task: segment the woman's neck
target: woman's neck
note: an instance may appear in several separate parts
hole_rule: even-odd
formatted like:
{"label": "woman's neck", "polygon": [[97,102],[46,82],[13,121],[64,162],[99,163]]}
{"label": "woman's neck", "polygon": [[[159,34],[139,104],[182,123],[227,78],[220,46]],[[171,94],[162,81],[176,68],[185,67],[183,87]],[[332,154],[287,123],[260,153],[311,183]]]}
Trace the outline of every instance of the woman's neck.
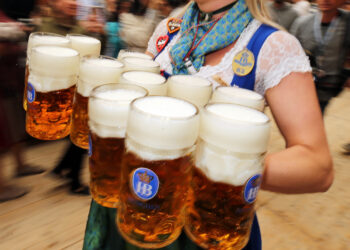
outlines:
{"label": "woman's neck", "polygon": [[230,4],[237,1],[238,0],[214,0],[216,1],[210,0],[197,0],[194,2],[196,2],[200,10],[207,13],[213,12]]}

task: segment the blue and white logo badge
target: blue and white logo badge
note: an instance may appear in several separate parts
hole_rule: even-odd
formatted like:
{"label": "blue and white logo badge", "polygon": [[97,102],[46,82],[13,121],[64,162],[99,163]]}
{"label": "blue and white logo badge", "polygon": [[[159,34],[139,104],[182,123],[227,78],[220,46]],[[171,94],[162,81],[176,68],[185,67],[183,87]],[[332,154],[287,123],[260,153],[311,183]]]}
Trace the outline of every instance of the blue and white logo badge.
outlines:
{"label": "blue and white logo badge", "polygon": [[91,135],[89,135],[88,140],[89,145],[88,152],[88,153],[89,158],[92,154],[92,144]]}
{"label": "blue and white logo badge", "polygon": [[132,190],[136,196],[142,200],[142,201],[146,201],[151,199],[155,197],[155,196],[158,192],[159,186],[159,181],[158,177],[152,170],[145,168],[137,168],[133,173],[131,177],[132,178],[131,180]]}
{"label": "blue and white logo badge", "polygon": [[36,95],[35,89],[33,85],[32,84],[28,82],[27,87],[27,99],[28,103],[30,103],[34,102]]}
{"label": "blue and white logo badge", "polygon": [[250,178],[247,182],[245,186],[244,193],[244,198],[247,203],[253,203],[256,199],[258,191],[260,187],[261,181],[261,175],[259,174]]}

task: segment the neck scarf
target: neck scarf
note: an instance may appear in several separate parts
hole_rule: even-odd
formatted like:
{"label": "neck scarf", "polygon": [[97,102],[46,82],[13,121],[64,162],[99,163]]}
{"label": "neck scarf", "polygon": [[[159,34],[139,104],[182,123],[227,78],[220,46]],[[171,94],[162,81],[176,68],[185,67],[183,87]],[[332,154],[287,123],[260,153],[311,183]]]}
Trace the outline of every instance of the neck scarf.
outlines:
{"label": "neck scarf", "polygon": [[180,30],[181,37],[174,46],[170,49],[170,55],[172,59],[173,74],[189,74],[184,61],[186,55],[191,50],[192,44],[196,45],[203,37],[205,35],[204,39],[199,44],[192,52],[189,57],[189,58],[197,72],[203,66],[206,54],[226,47],[234,42],[238,38],[245,28],[253,18],[244,0],[238,0],[236,4],[212,27],[214,23],[213,21],[207,23],[201,24],[198,17],[200,11],[196,3],[191,4],[184,15]]}

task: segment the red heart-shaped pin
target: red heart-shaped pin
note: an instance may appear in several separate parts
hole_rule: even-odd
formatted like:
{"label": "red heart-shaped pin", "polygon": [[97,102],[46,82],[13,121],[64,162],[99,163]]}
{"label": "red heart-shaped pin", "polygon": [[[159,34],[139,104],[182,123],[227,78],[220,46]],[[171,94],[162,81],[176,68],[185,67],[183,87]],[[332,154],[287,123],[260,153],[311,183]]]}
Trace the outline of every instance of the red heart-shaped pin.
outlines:
{"label": "red heart-shaped pin", "polygon": [[157,39],[156,44],[157,51],[160,52],[162,51],[168,42],[169,40],[169,36],[165,35],[166,36],[162,36]]}

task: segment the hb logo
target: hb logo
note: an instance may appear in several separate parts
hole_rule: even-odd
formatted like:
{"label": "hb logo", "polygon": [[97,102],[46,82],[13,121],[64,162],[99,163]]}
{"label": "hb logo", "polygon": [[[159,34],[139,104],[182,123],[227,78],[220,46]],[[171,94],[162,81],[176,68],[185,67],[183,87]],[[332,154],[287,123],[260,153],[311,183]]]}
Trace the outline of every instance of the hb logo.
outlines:
{"label": "hb logo", "polygon": [[256,199],[258,191],[260,187],[261,181],[261,175],[259,174],[250,178],[247,182],[245,186],[244,193],[244,198],[247,203],[253,203]]}
{"label": "hb logo", "polygon": [[150,200],[151,199],[157,194],[159,186],[159,182],[158,177],[152,170],[145,168],[137,168],[132,175],[132,179],[131,181],[134,194],[140,199],[144,201]]}

